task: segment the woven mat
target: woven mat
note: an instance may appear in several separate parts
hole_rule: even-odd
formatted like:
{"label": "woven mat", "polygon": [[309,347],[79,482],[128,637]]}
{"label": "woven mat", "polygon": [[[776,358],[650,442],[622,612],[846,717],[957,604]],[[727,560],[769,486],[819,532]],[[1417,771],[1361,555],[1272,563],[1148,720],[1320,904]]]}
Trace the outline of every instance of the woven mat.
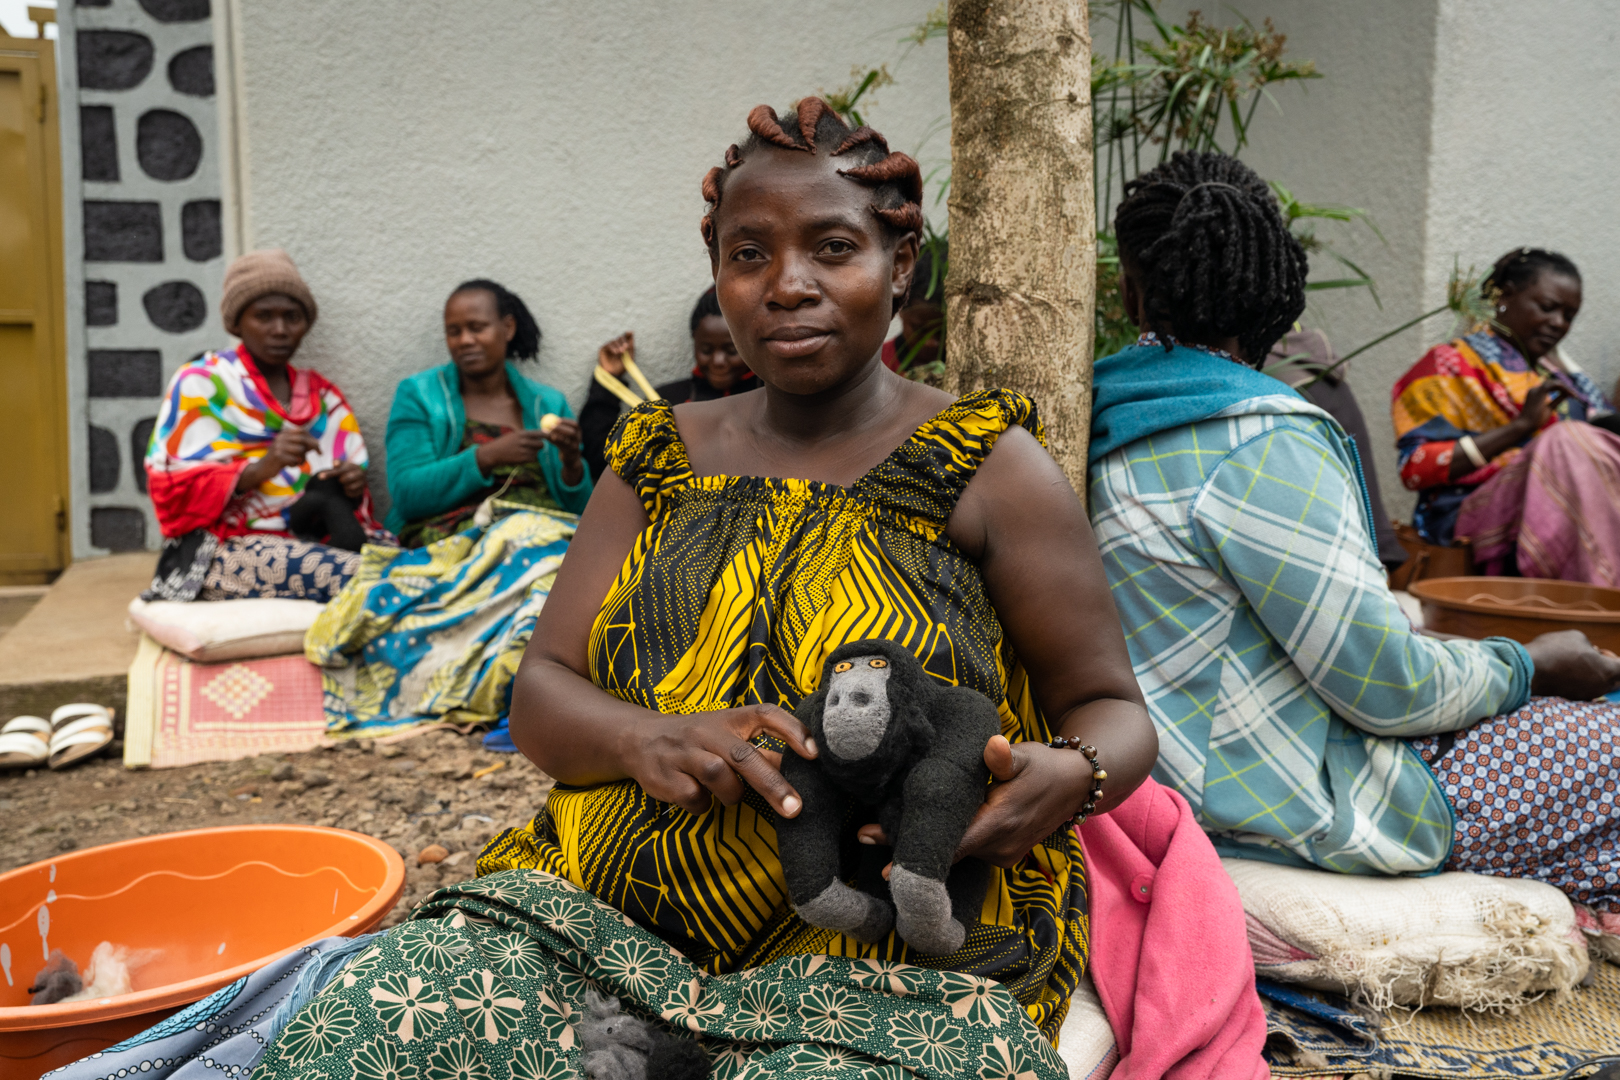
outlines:
{"label": "woven mat", "polygon": [[321,673],[300,654],[208,664],[194,662],[170,651],[144,635],[130,670],[124,757],[125,767],[166,768],[208,761],[236,760],[261,754],[305,751],[320,745],[325,739]]}
{"label": "woven mat", "polygon": [[[1354,1030],[1335,1022],[1334,1015],[1344,1004],[1328,996],[1296,991],[1301,997],[1314,999],[1318,1007],[1288,1007],[1271,998],[1263,998],[1268,1017],[1268,1061],[1275,1076],[1316,1076],[1378,1071],[1404,1076],[1466,1080],[1555,1080],[1580,1061],[1605,1054],[1620,1053],[1620,967],[1595,961],[1593,983],[1562,998],[1550,996],[1508,1015],[1464,1014],[1457,1009],[1394,1010],[1384,1017],[1374,1042],[1361,1038]],[[1289,1042],[1327,1060],[1328,1065],[1296,1063],[1276,1050]]]}

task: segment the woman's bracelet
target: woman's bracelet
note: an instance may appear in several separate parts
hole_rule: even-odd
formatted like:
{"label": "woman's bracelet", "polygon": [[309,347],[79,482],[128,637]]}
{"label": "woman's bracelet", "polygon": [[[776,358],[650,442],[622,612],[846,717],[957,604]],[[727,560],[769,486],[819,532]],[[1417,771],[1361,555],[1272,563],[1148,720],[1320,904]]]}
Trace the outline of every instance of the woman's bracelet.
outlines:
{"label": "woman's bracelet", "polygon": [[1479,448],[1471,435],[1464,435],[1456,440],[1456,446],[1472,464],[1476,470],[1485,467],[1487,460]]}
{"label": "woman's bracelet", "polygon": [[1107,772],[1099,766],[1097,748],[1088,744],[1083,744],[1079,738],[1067,738],[1059,736],[1052,739],[1049,745],[1055,748],[1068,748],[1076,750],[1086,757],[1092,769],[1092,784],[1087,801],[1071,818],[1069,822],[1070,826],[1079,826],[1093,812],[1103,793],[1103,784],[1108,778]]}

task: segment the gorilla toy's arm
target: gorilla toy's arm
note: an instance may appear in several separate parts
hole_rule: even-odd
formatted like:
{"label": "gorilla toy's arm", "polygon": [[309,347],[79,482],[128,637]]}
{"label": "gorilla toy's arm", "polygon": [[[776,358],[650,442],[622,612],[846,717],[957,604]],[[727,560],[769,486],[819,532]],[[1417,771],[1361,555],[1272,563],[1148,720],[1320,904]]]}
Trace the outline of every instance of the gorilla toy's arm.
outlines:
{"label": "gorilla toy's arm", "polygon": [[795,818],[777,818],[778,849],[791,902],[799,916],[810,924],[842,932],[864,943],[875,943],[887,935],[893,925],[893,915],[887,904],[840,881],[839,833],[844,820],[848,798],[830,783],[813,763],[790,752],[783,754],[781,773],[801,797],[802,809]]}

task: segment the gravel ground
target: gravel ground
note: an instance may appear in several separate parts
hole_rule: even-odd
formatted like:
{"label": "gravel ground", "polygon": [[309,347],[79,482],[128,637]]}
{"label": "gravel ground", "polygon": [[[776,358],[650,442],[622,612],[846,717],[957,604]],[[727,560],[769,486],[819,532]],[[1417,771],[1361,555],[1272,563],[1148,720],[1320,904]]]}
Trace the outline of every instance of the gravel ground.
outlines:
{"label": "gravel ground", "polygon": [[[391,744],[349,743],[337,748],[153,771],[126,771],[113,752],[63,772],[0,773],[0,837],[0,872],[41,860],[59,853],[135,837],[220,825],[271,823],[309,824],[352,829],[386,840],[406,859],[406,890],[382,926],[396,925],[421,900],[441,885],[473,877],[476,852],[495,833],[528,820],[542,806],[553,782],[520,755],[487,753],[480,748],[481,733],[465,737],[446,729]],[[419,864],[417,856],[434,844],[446,851],[441,862]]]}

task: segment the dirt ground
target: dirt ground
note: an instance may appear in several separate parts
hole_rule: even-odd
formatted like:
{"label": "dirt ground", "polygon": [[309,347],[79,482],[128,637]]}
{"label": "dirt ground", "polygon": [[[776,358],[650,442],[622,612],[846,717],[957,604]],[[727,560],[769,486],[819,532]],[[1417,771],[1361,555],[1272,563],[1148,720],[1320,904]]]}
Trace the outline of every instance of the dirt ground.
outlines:
{"label": "dirt ground", "polygon": [[[465,736],[441,729],[393,744],[349,743],[336,748],[161,770],[125,771],[115,748],[70,770],[0,773],[1,871],[45,859],[59,853],[136,837],[210,826],[267,823],[309,824],[353,829],[386,840],[405,858],[406,891],[382,926],[396,925],[420,901],[441,885],[473,877],[476,852],[495,833],[528,820],[543,804],[553,782],[520,755],[482,751],[480,734]],[[418,864],[417,854],[436,843],[449,853],[441,862]]]}

